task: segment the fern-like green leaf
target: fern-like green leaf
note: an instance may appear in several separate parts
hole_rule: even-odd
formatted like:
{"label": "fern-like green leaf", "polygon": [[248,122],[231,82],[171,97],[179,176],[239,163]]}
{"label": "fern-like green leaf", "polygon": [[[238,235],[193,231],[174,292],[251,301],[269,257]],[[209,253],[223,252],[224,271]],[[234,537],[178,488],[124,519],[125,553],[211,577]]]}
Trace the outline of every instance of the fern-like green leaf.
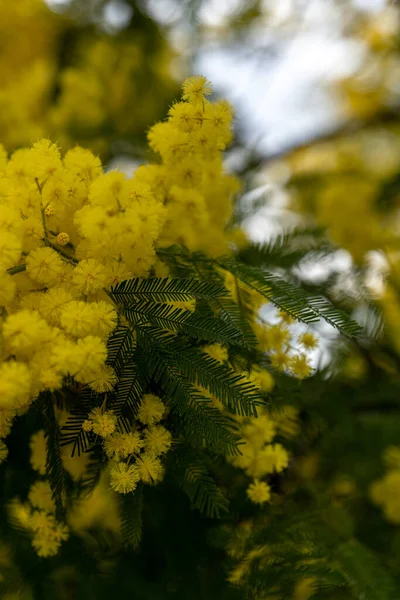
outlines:
{"label": "fern-like green leaf", "polygon": [[208,389],[211,393],[224,403],[232,412],[247,416],[257,416],[256,407],[256,403],[262,403],[262,399],[258,388],[243,376],[237,373],[227,366],[218,362],[210,356],[194,348],[184,348],[178,347],[175,355],[177,364],[182,373],[191,381],[200,385]]}
{"label": "fern-like green leaf", "polygon": [[124,495],[121,500],[121,520],[122,522],[121,529],[123,544],[137,550],[140,544],[142,536],[143,522],[143,484],[139,483],[139,484],[135,491],[132,493]]}
{"label": "fern-like green leaf", "polygon": [[227,323],[238,331],[242,337],[242,341],[241,345],[251,347],[255,347],[257,344],[257,339],[251,326],[249,321],[246,317],[245,313],[241,307],[229,297],[224,297],[212,302],[211,305],[217,309],[219,318]]}
{"label": "fern-like green leaf", "polygon": [[131,362],[126,363],[116,388],[115,395],[110,405],[117,416],[121,416],[125,407],[129,408],[133,416],[137,415],[143,393],[143,387],[138,368],[132,357]]}
{"label": "fern-like green leaf", "polygon": [[56,506],[56,516],[58,520],[63,520],[65,515],[65,509],[63,499],[65,492],[65,476],[61,459],[60,445],[59,440],[59,431],[54,410],[54,401],[52,395],[45,393],[43,405],[44,425],[45,436],[47,441],[46,473],[52,492],[52,496]]}
{"label": "fern-like green leaf", "polygon": [[107,342],[107,364],[113,367],[117,374],[120,375],[123,370],[125,365],[129,360],[133,351],[133,342],[132,333],[128,326],[119,325],[113,332]]}
{"label": "fern-like green leaf", "polygon": [[277,236],[272,238],[269,242],[260,244],[250,244],[239,250],[236,257],[245,264],[255,266],[278,266],[284,268],[292,267],[302,259],[308,252],[316,253],[321,256],[326,255],[334,249],[327,239],[324,235],[324,229],[320,228],[310,228],[306,229],[295,229],[281,233]]}
{"label": "fern-like green leaf", "polygon": [[146,279],[138,278],[128,280],[124,281],[113,287],[111,293],[116,302],[126,304],[129,302],[141,301],[149,301],[157,303],[187,301],[193,298],[214,299],[226,295],[226,291],[224,287],[209,281],[186,278],[179,279],[167,278],[150,278]]}
{"label": "fern-like green leaf", "polygon": [[238,345],[242,345],[242,334],[229,324],[218,318],[212,318],[191,312],[191,311],[173,307],[169,305],[141,302],[134,305],[131,305],[124,310],[127,319],[136,327],[149,323],[158,327],[161,329],[185,333],[190,336],[202,340],[216,341],[228,344]]}
{"label": "fern-like green leaf", "polygon": [[70,413],[66,422],[61,429],[60,440],[60,446],[72,445],[71,454],[72,458],[76,452],[79,456],[90,448],[93,441],[93,435],[89,432],[84,431],[82,427],[83,423],[88,417],[89,413],[94,406],[98,406],[101,402],[100,397],[88,388],[81,391],[78,400],[70,410]]}
{"label": "fern-like green leaf", "polygon": [[219,518],[223,513],[227,513],[229,508],[229,502],[209,472],[204,461],[194,454],[190,448],[184,447],[175,449],[171,454],[168,466],[171,470],[173,476],[179,486],[188,497],[193,506],[208,517],[215,518]]}
{"label": "fern-like green leaf", "polygon": [[280,277],[261,269],[241,264],[229,258],[219,261],[220,266],[232,273],[247,285],[262,295],[280,309],[286,312],[296,319],[305,323],[312,323],[323,319],[346,335],[351,336],[360,335],[363,331],[362,327],[355,321],[350,318],[348,314],[332,305],[326,298],[309,294],[305,291]]}
{"label": "fern-like green leaf", "polygon": [[214,452],[224,454],[238,454],[237,446],[240,438],[234,431],[234,426],[231,420],[220,412],[218,408],[214,407],[210,399],[203,396],[200,392],[181,372],[174,357],[158,344],[157,339],[152,336],[150,331],[144,329],[138,332],[138,344],[146,355],[147,364],[154,380],[162,386],[164,394],[171,404],[175,413],[178,417],[189,441],[200,448],[206,443]]}
{"label": "fern-like green leaf", "polygon": [[376,557],[372,551],[368,549],[354,538],[339,544],[335,553],[335,558],[340,565],[340,570],[353,594],[357,600],[393,600],[395,597],[395,585],[390,575],[380,563],[378,557]]}

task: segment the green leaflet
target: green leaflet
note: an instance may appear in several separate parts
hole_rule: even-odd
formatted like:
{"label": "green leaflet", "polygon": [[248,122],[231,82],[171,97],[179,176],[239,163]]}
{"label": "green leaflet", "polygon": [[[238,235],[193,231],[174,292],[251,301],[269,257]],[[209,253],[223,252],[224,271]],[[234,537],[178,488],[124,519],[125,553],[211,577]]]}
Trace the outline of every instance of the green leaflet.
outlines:
{"label": "green leaflet", "polygon": [[107,364],[113,367],[117,374],[120,375],[124,368],[125,363],[129,360],[130,355],[133,350],[133,344],[132,333],[128,326],[119,325],[112,333],[107,342]]}
{"label": "green leaflet", "polygon": [[182,271],[182,265],[187,265],[191,272],[202,274],[212,272],[221,277],[219,270],[223,269],[233,274],[238,280],[259,293],[278,307],[289,314],[294,318],[305,323],[313,323],[322,319],[346,335],[351,337],[363,334],[363,328],[346,313],[337,308],[324,297],[308,293],[300,287],[293,284],[274,274],[267,271],[262,267],[257,267],[244,264],[232,257],[225,257],[215,260],[200,252],[191,254],[186,250],[175,246],[158,250],[159,257],[172,265],[180,261],[179,265]]}
{"label": "green leaflet", "polygon": [[226,295],[226,291],[224,287],[209,281],[189,278],[174,279],[168,278],[150,278],[146,279],[138,278],[124,281],[112,288],[111,294],[116,301],[125,303],[139,300],[155,302],[172,302],[187,301],[194,298],[214,299]]}
{"label": "green leaflet", "polygon": [[185,333],[190,336],[202,340],[206,340],[217,341],[228,344],[236,344],[241,345],[242,339],[240,332],[229,324],[220,319],[201,315],[190,311],[164,304],[157,304],[144,302],[140,302],[124,308],[124,313],[133,326],[140,326],[147,323],[154,325],[161,329]]}
{"label": "green leaflet", "polygon": [[229,508],[229,502],[209,472],[204,460],[202,460],[189,448],[181,446],[175,449],[169,456],[168,468],[171,470],[172,474],[178,485],[188,497],[193,506],[210,518],[219,518],[222,513],[227,513]]}
{"label": "green leaflet", "polygon": [[278,276],[262,269],[241,264],[231,259],[224,259],[219,262],[220,266],[235,275],[240,280],[272,302],[280,309],[286,312],[296,319],[305,323],[313,323],[322,319],[343,333],[349,336],[358,336],[363,332],[363,328],[355,321],[350,318],[348,314],[332,305],[328,300],[323,297],[309,294],[300,288]]}
{"label": "green leaflet", "polygon": [[138,344],[145,354],[148,367],[154,380],[160,384],[175,413],[181,420],[181,424],[187,440],[197,446],[201,447],[205,444],[216,453],[225,454],[234,454],[238,452],[237,446],[239,438],[234,431],[233,424],[230,419],[213,406],[209,398],[204,397],[188,380],[181,372],[175,358],[159,344],[152,332],[145,328],[138,333]]}
{"label": "green leaflet", "polygon": [[55,502],[56,508],[56,516],[59,521],[64,520],[65,512],[64,500],[65,484],[65,477],[61,457],[58,425],[56,419],[54,409],[54,400],[50,394],[45,394],[43,403],[44,425],[45,435],[47,442],[46,473],[52,492],[52,496]]}
{"label": "green leaflet", "polygon": [[354,598],[358,600],[393,600],[395,597],[395,585],[390,576],[380,563],[378,557],[374,553],[359,542],[354,537],[338,545],[335,551],[335,560],[340,564],[340,570],[353,594]]}
{"label": "green leaflet", "polygon": [[129,546],[136,550],[139,546],[142,538],[143,520],[143,484],[139,482],[137,489],[132,493],[123,495],[120,502],[121,524],[122,541],[125,546]]}
{"label": "green leaflet", "polygon": [[226,365],[220,363],[206,354],[194,348],[185,347],[177,349],[175,356],[177,364],[181,371],[186,376],[193,382],[197,382],[202,386],[208,389],[213,395],[217,397],[234,413],[238,413],[245,416],[257,416],[256,408],[256,404],[262,402],[262,400],[259,389],[245,378]]}

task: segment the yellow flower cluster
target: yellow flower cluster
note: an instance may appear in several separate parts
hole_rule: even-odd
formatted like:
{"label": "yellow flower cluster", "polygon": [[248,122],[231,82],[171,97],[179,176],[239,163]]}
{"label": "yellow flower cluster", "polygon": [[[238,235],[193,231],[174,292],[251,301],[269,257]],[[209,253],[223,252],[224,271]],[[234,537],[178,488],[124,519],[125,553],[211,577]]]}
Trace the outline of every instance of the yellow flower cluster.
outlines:
{"label": "yellow flower cluster", "polygon": [[[3,2],[0,6],[0,33],[2,41],[2,53],[0,59],[0,139],[10,151],[41,137],[55,138],[65,147],[72,147],[74,143],[87,144],[105,157],[110,151],[110,142],[114,139],[129,139],[139,134],[159,115],[160,95],[165,99],[173,95],[175,87],[170,74],[170,66],[173,54],[162,37],[155,29],[152,33],[155,41],[151,50],[142,35],[127,36],[122,33],[118,36],[88,32],[66,16],[57,15],[50,10],[44,0],[18,0],[18,2]],[[65,32],[74,28],[74,40],[67,56],[67,62],[61,69],[57,57],[63,50]],[[141,101],[136,102],[139,88]],[[157,84],[157,94],[153,93]]]}
{"label": "yellow flower cluster", "polygon": [[[260,480],[276,473],[281,473],[289,464],[289,455],[286,449],[279,443],[273,443],[276,436],[290,438],[296,435],[299,429],[297,410],[291,406],[284,406],[279,410],[271,411],[259,406],[257,417],[245,417],[238,414],[233,416],[237,423],[241,439],[240,454],[235,456],[228,456],[227,460],[234,466],[242,469],[254,481],[247,487],[247,496],[254,504],[263,504],[271,499],[271,489],[267,482]],[[252,370],[249,374],[242,372],[241,374],[258,387],[264,393],[270,392],[274,385],[273,378],[267,370],[258,368]],[[203,351],[220,362],[225,364],[229,359],[227,349],[219,344],[214,344],[203,347]],[[201,387],[202,392],[210,397],[214,405],[223,412],[225,408],[223,404]]]}
{"label": "yellow flower cluster", "polygon": [[16,2],[2,2],[0,6],[0,36],[2,40],[2,52],[0,60],[0,139],[7,147],[13,149],[24,145],[44,135],[46,114],[49,105],[57,70],[56,57],[56,48],[60,37],[67,24],[50,11],[43,0],[20,0]]}
{"label": "yellow flower cluster", "polygon": [[391,523],[395,525],[400,525],[400,446],[390,446],[384,451],[383,458],[387,469],[385,475],[380,479],[372,483],[369,490],[372,501],[382,508],[385,518]]}
{"label": "yellow flower cluster", "polygon": [[399,100],[398,88],[399,80],[397,39],[400,16],[398,7],[386,5],[379,13],[356,20],[355,36],[361,41],[366,51],[363,61],[356,74],[340,80],[338,87],[342,97],[344,111],[352,117],[371,118],[384,106],[394,106]]}
{"label": "yellow flower cluster", "polygon": [[[64,147],[71,147],[76,139],[81,143],[90,144],[91,149],[105,155],[109,152],[109,143],[103,131],[111,126],[113,136],[117,139],[123,139],[142,132],[157,115],[160,97],[155,95],[153,89],[147,89],[143,68],[145,48],[145,41],[139,35],[134,38],[121,35],[117,38],[111,36],[97,35],[81,39],[75,50],[76,60],[59,73],[60,94],[49,112],[48,121],[48,128]],[[154,45],[152,60],[146,61],[148,71],[146,74],[149,80],[159,82],[160,93],[164,96],[169,96],[175,88],[169,74],[169,63],[173,55],[161,38],[158,49]],[[134,102],[140,84],[140,102]]]}
{"label": "yellow flower cluster", "polygon": [[32,545],[38,555],[42,557],[54,556],[57,554],[62,542],[67,540],[69,536],[69,530],[67,526],[57,521],[54,514],[56,509],[49,483],[45,480],[38,480],[31,487],[28,496],[28,501],[24,504],[17,498],[13,499],[9,506],[9,515],[11,522],[16,523],[31,533],[32,537]]}
{"label": "yellow flower cluster", "polygon": [[[281,314],[279,323],[271,325],[256,318],[253,324],[254,332],[257,338],[260,349],[269,355],[272,367],[279,371],[284,371],[300,379],[308,378],[312,373],[309,356],[307,352],[314,349],[318,346],[318,340],[312,332],[308,331],[300,335],[294,341],[287,316]],[[260,385],[261,388],[265,387]]]}
{"label": "yellow flower cluster", "polygon": [[[247,495],[251,502],[261,505],[271,500],[271,489],[266,480],[269,475],[282,472],[289,464],[289,454],[282,444],[273,442],[276,436],[290,439],[299,433],[298,411],[294,406],[284,405],[273,411],[258,407],[258,417],[243,417],[239,415],[233,416],[238,424],[242,443],[240,447],[241,454],[237,456],[229,456],[228,460],[236,467],[241,468],[253,480],[247,489]],[[258,341],[259,349],[269,355],[272,367],[286,371],[299,379],[310,376],[312,372],[307,352],[318,347],[318,339],[312,332],[307,331],[299,335],[293,344],[293,336],[290,329],[293,319],[285,313],[279,313],[279,323],[274,325],[259,319],[259,309],[263,302],[259,295],[251,290],[245,290],[248,303],[248,308],[253,320],[252,325]],[[274,386],[274,378],[268,370],[253,366],[250,372],[241,372],[241,374],[258,387],[262,393],[267,394],[271,392]],[[220,344],[213,344],[202,348],[206,353],[223,364],[230,360],[227,349]],[[209,396],[215,406],[224,411],[223,404],[201,388],[201,392]],[[226,278],[233,298],[238,290],[231,278]]]}
{"label": "yellow flower cluster", "polygon": [[104,174],[99,159],[89,152],[78,147],[68,152],[62,160],[57,147],[47,140],[40,140],[29,150],[18,150],[7,160],[4,151],[0,171],[0,271],[1,284],[0,303],[2,307],[0,386],[0,437],[7,436],[12,417],[24,410],[41,391],[61,389],[65,375],[73,376],[77,382],[90,385],[97,392],[111,391],[116,382],[116,374],[106,364],[106,340],[117,324],[117,313],[104,289],[126,278],[146,275],[155,260],[154,245],[164,222],[165,208],[146,185],[116,172]]}
{"label": "yellow flower cluster", "polygon": [[228,250],[229,237],[224,230],[232,211],[232,198],[239,188],[238,181],[230,175],[224,173],[221,154],[231,139],[232,107],[225,101],[210,102],[205,98],[212,91],[209,83],[203,76],[194,76],[185,81],[183,88],[183,101],[176,103],[170,108],[168,122],[155,124],[150,130],[148,136],[151,148],[162,157],[161,165],[138,168],[138,177],[157,191],[157,197],[167,205],[168,213],[165,227],[160,237],[160,243],[164,245],[179,243],[191,250],[203,250],[213,256],[224,254]]}
{"label": "yellow flower cluster", "polygon": [[[164,427],[160,423],[165,413],[165,406],[159,398],[152,394],[144,394],[137,416],[137,426],[128,433],[113,432],[104,439],[104,449],[110,460],[110,484],[112,489],[119,493],[126,494],[135,490],[139,481],[149,484],[157,483],[164,478],[164,468],[160,458],[171,448],[172,438],[170,432]],[[142,426],[139,430],[139,422]]]}
{"label": "yellow flower cluster", "polygon": [[[386,6],[380,14],[369,15],[355,21],[356,29],[354,33],[357,39],[361,40],[366,50],[364,62],[357,73],[335,84],[335,95],[342,95],[345,105],[345,117],[359,125],[365,120],[366,125],[357,131],[338,130],[338,134],[331,139],[311,144],[292,153],[287,160],[293,176],[289,188],[293,207],[314,216],[318,224],[326,227],[329,236],[335,244],[347,250],[358,264],[365,263],[369,252],[376,250],[385,252],[398,251],[399,243],[397,220],[397,201],[394,193],[391,205],[382,205],[381,200],[384,194],[391,196],[391,185],[399,170],[400,129],[396,119],[385,119],[386,113],[391,113],[399,103],[399,85],[398,48],[395,42],[398,31],[400,13],[398,7]],[[348,224],[357,223],[356,227]]]}

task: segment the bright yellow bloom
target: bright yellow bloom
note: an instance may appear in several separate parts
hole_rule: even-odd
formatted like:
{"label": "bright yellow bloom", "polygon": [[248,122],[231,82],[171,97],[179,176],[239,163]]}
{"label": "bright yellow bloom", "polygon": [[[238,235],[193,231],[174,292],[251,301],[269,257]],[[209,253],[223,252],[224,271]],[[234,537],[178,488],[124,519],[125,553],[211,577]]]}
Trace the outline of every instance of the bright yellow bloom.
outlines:
{"label": "bright yellow bloom", "polygon": [[64,525],[57,523],[54,528],[43,528],[37,530],[32,540],[32,545],[38,556],[43,557],[55,556],[57,554],[62,542],[68,539],[69,535],[68,528]]}
{"label": "bright yellow bloom", "polygon": [[31,529],[35,531],[40,530],[49,530],[55,527],[56,523],[56,520],[54,515],[45,510],[35,510],[31,513],[29,525]]}
{"label": "bright yellow bloom", "polygon": [[1,440],[0,441],[0,464],[6,461],[8,454],[8,449],[5,443]]}
{"label": "bright yellow bloom", "polygon": [[228,351],[226,347],[219,343],[216,343],[203,347],[203,351],[213,358],[219,362],[223,363],[228,360]]}
{"label": "bright yellow bloom", "polygon": [[299,343],[303,345],[306,349],[315,349],[318,345],[318,339],[310,332],[306,332],[302,334],[301,334],[298,339]]}
{"label": "bright yellow bloom", "polygon": [[164,470],[160,459],[146,452],[141,454],[136,461],[136,465],[139,471],[140,479],[146,483],[156,483],[162,480],[164,474]]}
{"label": "bright yellow bloom", "polygon": [[51,329],[45,320],[41,318],[38,312],[27,310],[22,310],[7,317],[4,323],[3,332],[4,343],[7,350],[12,354],[18,356],[20,355],[25,356],[33,352],[37,347],[51,339]]}
{"label": "bright yellow bloom", "polygon": [[75,358],[76,362],[79,366],[76,372],[70,372],[78,381],[84,383],[88,383],[94,379],[95,379],[99,371],[104,367],[107,354],[106,344],[99,338],[95,336],[86,336],[86,337],[78,340],[76,347],[76,354]]}
{"label": "bright yellow bloom", "polygon": [[60,325],[60,316],[63,306],[72,301],[72,294],[66,289],[58,286],[52,288],[45,293],[40,295],[38,309],[41,315],[52,325]]}
{"label": "bright yellow bloom", "polygon": [[110,474],[111,480],[110,484],[112,489],[119,493],[123,493],[124,494],[129,493],[135,490],[140,479],[139,470],[135,465],[129,465],[123,462],[121,462],[111,469]]}
{"label": "bright yellow bloom", "polygon": [[262,504],[269,501],[271,497],[271,491],[269,485],[263,481],[255,480],[247,489],[247,495],[252,502],[258,504]]}
{"label": "bright yellow bloom", "polygon": [[16,291],[16,285],[15,280],[9,274],[3,273],[5,274],[0,274],[0,307],[6,307],[13,301]]}
{"label": "bright yellow bloom", "polygon": [[104,365],[95,375],[95,376],[89,383],[90,388],[99,393],[104,393],[112,391],[118,381],[118,378],[113,368],[108,365]]}
{"label": "bright yellow bloom", "polygon": [[48,481],[36,481],[31,487],[28,495],[28,499],[31,505],[36,508],[44,510],[50,513],[55,513],[55,503],[53,499],[53,495]]}
{"label": "bright yellow bloom", "polygon": [[60,323],[66,332],[76,337],[81,337],[89,335],[93,335],[104,338],[108,337],[117,324],[117,315],[115,310],[110,304],[103,301],[89,303],[75,300],[63,305],[60,311]]}
{"label": "bright yellow bloom", "polygon": [[1,231],[0,240],[0,270],[6,270],[15,266],[18,262],[21,256],[22,250],[22,245],[21,241],[18,236],[13,233],[5,231]]}
{"label": "bright yellow bloom", "polygon": [[96,434],[100,436],[105,438],[110,435],[114,433],[116,429],[117,418],[113,412],[108,410],[104,411],[104,413],[100,407],[92,410],[89,416],[88,420],[90,425],[87,426],[90,428],[85,430],[91,430]]}
{"label": "bright yellow bloom", "polygon": [[41,475],[45,475],[46,471],[47,451],[47,442],[45,437],[44,430],[41,430],[31,436],[30,443],[30,449],[31,451],[30,460],[32,468],[36,470]]}
{"label": "bright yellow bloom", "polygon": [[50,248],[46,247],[42,247],[34,250],[30,253],[26,260],[26,270],[31,279],[45,285],[50,285],[55,283],[63,268],[63,262],[58,253]]}
{"label": "bright yellow bloom", "polygon": [[290,361],[290,368],[292,372],[298,379],[302,379],[310,376],[312,372],[312,369],[308,361],[307,356],[303,355],[294,355]]}
{"label": "bright yellow bloom", "polygon": [[61,232],[57,235],[56,240],[57,244],[61,246],[63,246],[67,245],[70,241],[70,236],[65,232]]}
{"label": "bright yellow bloom", "polygon": [[276,426],[273,420],[266,415],[261,415],[257,418],[251,418],[242,427],[242,434],[244,438],[248,439],[250,444],[256,447],[261,448],[267,443],[271,442],[274,438],[276,434]]}
{"label": "bright yellow bloom", "polygon": [[73,283],[82,294],[88,295],[96,293],[105,286],[107,279],[107,275],[103,265],[95,259],[81,260],[74,270],[72,279]]}
{"label": "bright yellow bloom", "polygon": [[152,425],[157,423],[163,418],[165,411],[165,407],[161,400],[156,396],[152,394],[144,394],[141,405],[138,412],[137,417],[139,421],[146,425]]}
{"label": "bright yellow bloom", "polygon": [[151,426],[145,430],[144,434],[145,444],[144,446],[146,451],[149,455],[158,456],[165,453],[170,449],[172,441],[172,437],[169,431],[160,425]]}
{"label": "bright yellow bloom", "polygon": [[249,379],[260,388],[262,392],[268,393],[271,392],[274,386],[274,381],[272,376],[266,369],[253,368],[249,376]]}
{"label": "bright yellow bloom", "polygon": [[183,85],[183,99],[186,100],[194,105],[197,105],[203,102],[205,97],[211,94],[212,90],[211,85],[209,81],[203,76],[199,75],[197,76],[193,76],[186,79]]}
{"label": "bright yellow bloom", "polygon": [[16,409],[28,403],[31,399],[30,395],[31,391],[32,380],[30,371],[26,364],[12,360],[0,364],[0,409]]}
{"label": "bright yellow bloom", "polygon": [[71,172],[84,180],[85,183],[92,181],[101,175],[102,167],[100,159],[93,155],[91,151],[77,146],[67,152],[64,158],[64,166]]}

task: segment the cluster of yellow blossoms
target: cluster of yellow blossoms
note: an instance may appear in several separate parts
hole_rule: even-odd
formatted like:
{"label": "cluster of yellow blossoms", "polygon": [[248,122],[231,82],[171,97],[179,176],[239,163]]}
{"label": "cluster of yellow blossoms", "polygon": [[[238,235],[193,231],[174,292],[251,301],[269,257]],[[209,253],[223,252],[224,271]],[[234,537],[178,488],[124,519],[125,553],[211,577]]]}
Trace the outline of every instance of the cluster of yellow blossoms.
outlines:
{"label": "cluster of yellow blossoms", "polygon": [[[0,439],[7,437],[15,416],[23,414],[41,393],[61,390],[72,377],[77,384],[107,395],[118,383],[117,373],[107,363],[107,339],[122,318],[109,295],[110,287],[124,280],[154,274],[168,277],[169,271],[156,257],[156,247],[176,243],[217,256],[226,253],[239,234],[225,231],[238,181],[224,172],[221,154],[231,137],[232,110],[226,102],[209,103],[210,85],[204,77],[198,76],[184,81],[182,101],[172,106],[167,121],[154,126],[149,133],[150,146],[161,155],[161,163],[139,166],[131,179],[117,171],[104,172],[100,160],[89,151],[77,146],[62,156],[57,146],[45,138],[33,144],[33,148],[16,150],[9,159],[3,149],[0,155],[0,296],[1,317],[0,340]],[[154,484],[164,477],[162,458],[171,446],[171,435],[161,423],[166,408],[158,397],[146,394],[130,432],[124,431],[115,414],[104,404],[92,410],[83,425],[84,431],[99,438],[110,464],[90,497],[74,504],[67,517],[68,526],[79,533],[89,524],[100,524],[106,509],[112,514],[113,530],[118,531],[119,517],[113,496],[134,492],[139,482]],[[288,453],[280,443],[272,443],[276,435],[292,435],[297,426],[296,411],[288,409],[285,414],[271,414],[262,409],[259,419],[236,417],[244,442],[243,455],[232,461],[254,480],[248,491],[249,498],[260,505],[271,498],[266,476],[282,471],[288,465]],[[247,297],[261,351],[269,353],[272,365],[301,379],[312,374],[306,351],[315,347],[317,339],[310,332],[300,335],[294,348],[289,319],[283,315],[277,326],[261,321],[258,315],[264,298],[240,283],[241,291]],[[27,504],[13,503],[13,515],[26,513],[26,527],[33,532],[34,547],[42,555],[56,553],[68,530],[53,519],[53,501],[48,502],[48,482],[39,481]],[[68,446],[61,451],[62,465],[74,481],[81,480],[87,468],[90,456],[71,457]],[[43,477],[46,472],[46,439],[42,430],[31,438],[31,464]],[[245,375],[265,393],[272,391],[273,379],[268,371],[257,368]],[[204,350],[222,362],[229,361],[227,349],[216,343]],[[46,511],[46,526],[32,530],[31,517],[35,511]],[[227,290],[237,299],[238,281],[225,272]],[[69,414],[55,411],[60,428]],[[0,459],[5,460],[8,448],[1,442]],[[43,497],[39,506],[36,500],[41,491]],[[185,307],[193,311],[193,301]]]}
{"label": "cluster of yellow blossoms", "polygon": [[144,428],[135,427],[132,431],[122,433],[117,430],[117,419],[112,411],[102,411],[101,407],[93,410],[83,425],[84,430],[91,431],[103,438],[103,444],[105,452],[110,461],[111,488],[119,493],[125,494],[135,490],[139,481],[149,484],[160,482],[164,475],[164,469],[160,457],[170,449],[172,441],[171,433],[159,423],[164,416],[166,408],[161,399],[152,394],[144,394],[137,416],[137,420]]}
{"label": "cluster of yellow blossoms", "polygon": [[[0,386],[0,437],[7,436],[12,417],[24,411],[39,393],[46,390],[54,391],[62,387],[64,378],[68,376],[98,392],[110,391],[116,382],[115,372],[106,364],[106,340],[117,324],[118,315],[105,290],[112,285],[129,278],[146,276],[156,264],[155,243],[183,242],[192,248],[202,247],[214,253],[221,253],[229,245],[223,230],[230,212],[230,201],[233,191],[231,178],[223,173],[221,153],[230,136],[231,111],[225,103],[213,105],[204,99],[210,88],[203,77],[195,77],[184,82],[184,97],[188,100],[174,106],[168,123],[156,125],[149,136],[153,144],[162,144],[163,164],[139,167],[131,180],[118,171],[104,173],[100,161],[89,151],[76,146],[62,158],[56,145],[45,139],[35,143],[31,149],[18,150],[8,159],[2,149],[0,165],[0,276],[1,280],[0,303],[2,307]],[[189,115],[189,126],[175,121],[178,113]],[[196,191],[192,188],[195,184],[189,173],[196,173]]]}
{"label": "cluster of yellow blossoms", "polygon": [[385,4],[379,13],[365,14],[355,20],[355,29],[353,33],[362,44],[364,51],[363,60],[356,73],[339,81],[339,93],[341,93],[345,111],[351,117],[367,119],[373,117],[384,106],[391,108],[397,105],[399,100],[399,87],[400,75],[398,61],[398,47],[397,42],[400,14],[398,7],[389,3]]}
{"label": "cluster of yellow blossoms", "polygon": [[224,172],[221,154],[231,139],[232,107],[224,100],[211,103],[205,97],[211,93],[211,87],[204,77],[195,76],[186,80],[183,86],[183,101],[175,103],[170,110],[167,122],[157,124],[150,129],[148,136],[151,148],[161,156],[161,165],[151,166],[139,173],[145,182],[150,184],[156,193],[156,197],[163,200],[169,208],[165,227],[160,237],[160,243],[165,246],[178,243],[193,251],[202,250],[213,256],[220,256],[228,250],[230,239],[235,240],[237,232],[226,232],[225,227],[232,213],[232,199],[239,188],[238,179]]}
{"label": "cluster of yellow blossoms", "polygon": [[97,392],[109,391],[116,382],[115,373],[106,364],[106,340],[117,324],[117,312],[103,289],[127,278],[146,275],[155,260],[154,244],[165,220],[165,207],[154,196],[148,186],[117,172],[104,174],[99,159],[89,152],[78,147],[68,152],[62,160],[56,146],[47,140],[40,140],[29,150],[17,150],[8,161],[3,151],[0,175],[0,254],[1,282],[0,303],[2,307],[1,350],[2,354],[0,390],[1,438],[8,434],[11,417],[27,408],[32,400],[42,391],[61,389],[65,375],[73,376],[76,381],[90,386]]}
{"label": "cluster of yellow blossoms", "polygon": [[370,496],[373,502],[382,508],[384,515],[387,520],[395,525],[400,525],[400,446],[389,446],[385,451],[383,455],[384,462],[387,470],[383,478],[374,482],[370,488]]}
{"label": "cluster of yellow blossoms", "polygon": [[23,528],[32,535],[32,546],[39,557],[47,557],[56,555],[63,541],[67,540],[69,536],[69,528],[64,524],[58,522],[55,517],[55,505],[52,499],[52,492],[48,481],[37,481],[31,488],[28,497],[28,502],[23,503],[17,499],[13,500],[9,506],[9,511],[11,522]]}
{"label": "cluster of yellow blossoms", "polygon": [[[24,528],[32,534],[32,545],[38,555],[44,557],[53,556],[57,553],[62,542],[68,539],[70,528],[79,534],[93,524],[106,505],[107,520],[106,527],[111,527],[118,534],[120,529],[120,519],[112,498],[107,499],[112,491],[123,494],[133,492],[140,480],[146,484],[155,484],[161,481],[164,475],[164,468],[161,461],[162,457],[171,448],[172,440],[170,432],[160,424],[166,412],[166,407],[159,398],[151,394],[146,394],[143,398],[134,424],[129,432],[120,432],[118,420],[113,412],[100,407],[92,410],[83,425],[84,431],[91,431],[102,440],[102,444],[109,461],[103,477],[91,494],[85,498],[78,498],[67,504],[67,525],[57,521],[55,517],[56,508],[49,482],[45,479],[48,448],[44,431],[40,430],[30,438],[31,466],[43,477],[31,486],[26,503],[22,503],[17,497],[12,501],[9,507],[11,521]],[[61,454],[63,466],[74,481],[79,481],[84,476],[90,459],[88,454],[71,457],[70,448],[63,446]],[[58,410],[56,416],[60,428],[66,421],[68,414]],[[108,509],[112,512],[114,507],[114,519],[109,520]],[[97,501],[99,495],[103,496],[103,504]]]}
{"label": "cluster of yellow blossoms", "polygon": [[[247,495],[251,502],[261,505],[271,500],[271,489],[267,481],[268,476],[277,473],[281,473],[289,464],[289,454],[281,443],[272,443],[277,436],[284,438],[290,438],[298,433],[298,410],[294,407],[286,405],[279,410],[272,411],[263,407],[258,407],[258,417],[246,417],[239,414],[232,415],[238,425],[238,430],[241,440],[240,455],[228,456],[227,460],[236,467],[243,469],[247,476],[254,480],[247,488]],[[268,370],[257,368],[250,371],[250,375],[244,371],[240,373],[258,387],[263,393],[268,394],[274,388],[274,381]],[[218,343],[203,347],[203,351],[222,363],[226,363],[229,359],[227,349]],[[202,393],[206,393],[211,399],[214,405],[223,412],[225,409],[222,403],[201,388]]]}
{"label": "cluster of yellow blossoms", "polygon": [[[53,13],[44,0],[19,0],[15,2],[2,2],[0,8],[0,32],[3,50],[0,59],[0,140],[9,150],[21,147],[40,137],[51,137],[67,148],[78,142],[105,156],[109,155],[111,143],[122,139],[131,139],[138,135],[158,116],[160,105],[176,91],[170,73],[170,66],[173,54],[155,27],[152,33],[154,43],[150,50],[143,35],[137,31],[128,37],[121,33],[117,36],[90,32],[67,15]],[[65,36],[71,33],[70,46],[66,57],[65,48]],[[140,89],[141,102],[136,101]],[[62,54],[62,68],[58,61]],[[154,85],[159,93],[154,94]]]}

